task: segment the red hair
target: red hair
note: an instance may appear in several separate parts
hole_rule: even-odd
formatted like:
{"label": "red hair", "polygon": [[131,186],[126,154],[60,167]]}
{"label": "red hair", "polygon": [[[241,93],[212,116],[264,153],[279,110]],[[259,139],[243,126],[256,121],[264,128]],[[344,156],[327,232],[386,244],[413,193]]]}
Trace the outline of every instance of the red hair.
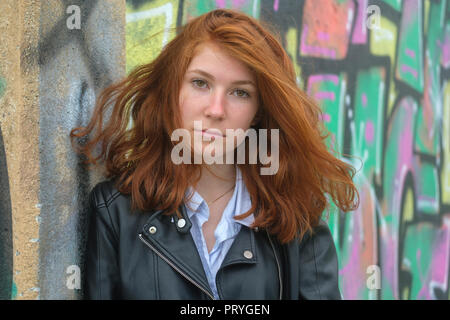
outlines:
{"label": "red hair", "polygon": [[[260,175],[261,163],[239,165],[243,178],[251,197],[252,207],[249,211],[235,218],[240,219],[247,217],[252,212],[256,213],[254,227],[266,228],[272,234],[276,235],[281,243],[285,243],[303,235],[317,225],[324,210],[328,208],[327,193],[341,211],[355,210],[359,204],[359,194],[352,180],[356,170],[349,164],[335,157],[326,146],[325,140],[328,135],[321,121],[321,108],[297,86],[295,73],[292,62],[280,43],[269,30],[270,26],[244,14],[230,9],[218,9],[193,19],[184,26],[180,26],[176,37],[166,45],[154,61],[137,67],[123,80],[106,88],[99,96],[91,119],[87,126],[75,128],[70,133],[74,149],[87,157],[86,164],[97,164],[98,159],[105,163],[105,177],[116,179],[116,187],[122,194],[131,194],[131,210],[163,210],[165,214],[180,214],[179,208],[183,204],[186,188],[199,180],[200,165],[174,164],[171,160],[171,151],[174,144],[170,138],[174,129],[182,127],[179,110],[178,99],[183,78],[198,45],[212,41],[233,57],[247,65],[255,73],[259,95],[260,107],[256,129],[279,129],[279,169],[275,175]],[[112,113],[103,129],[103,120],[111,103]],[[98,157],[91,154],[99,143],[101,144]],[[84,143],[75,146],[74,138],[82,138]],[[95,134],[91,139],[86,138],[96,129]],[[131,116],[132,122],[131,129],[128,122]],[[270,145],[270,133],[267,140]]]}

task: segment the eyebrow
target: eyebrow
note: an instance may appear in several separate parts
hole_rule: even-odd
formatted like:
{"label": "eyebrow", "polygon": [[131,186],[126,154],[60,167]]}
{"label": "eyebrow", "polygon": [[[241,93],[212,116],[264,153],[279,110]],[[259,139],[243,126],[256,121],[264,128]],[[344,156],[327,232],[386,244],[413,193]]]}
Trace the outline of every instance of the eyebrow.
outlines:
{"label": "eyebrow", "polygon": [[[205,71],[199,69],[195,69],[193,70],[189,70],[188,73],[192,73],[193,72],[198,73],[210,79],[215,80],[215,77]],[[248,84],[253,85],[256,89],[256,86],[254,82],[250,80],[237,80],[239,81],[235,81],[231,84],[236,85],[241,85]]]}

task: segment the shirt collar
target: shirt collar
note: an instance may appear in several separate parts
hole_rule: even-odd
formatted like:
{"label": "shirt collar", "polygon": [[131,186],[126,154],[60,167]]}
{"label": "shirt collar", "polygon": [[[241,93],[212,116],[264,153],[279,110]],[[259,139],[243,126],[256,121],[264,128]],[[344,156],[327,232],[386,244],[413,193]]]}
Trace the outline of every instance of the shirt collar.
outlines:
{"label": "shirt collar", "polygon": [[[235,210],[225,210],[224,213],[227,220],[242,224],[248,227],[254,222],[254,217],[253,213],[244,219],[238,220],[233,219],[234,216],[239,215],[248,211],[251,207],[251,200],[250,195],[246,186],[243,180],[241,171],[237,165],[236,168],[236,178],[234,191],[229,203]],[[187,204],[187,212],[189,219],[196,213],[198,212],[199,208],[202,204],[206,205],[205,201],[195,190],[191,185],[187,190],[185,194],[186,198],[190,195],[192,191],[194,192],[193,196]]]}

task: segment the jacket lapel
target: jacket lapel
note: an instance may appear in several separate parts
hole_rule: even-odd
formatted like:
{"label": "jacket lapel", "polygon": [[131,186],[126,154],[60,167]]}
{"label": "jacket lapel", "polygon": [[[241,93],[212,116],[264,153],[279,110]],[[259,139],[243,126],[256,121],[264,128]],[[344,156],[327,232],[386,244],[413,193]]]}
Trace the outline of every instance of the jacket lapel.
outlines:
{"label": "jacket lapel", "polygon": [[249,227],[242,225],[240,230],[233,242],[230,248],[223,261],[219,270],[227,266],[235,264],[243,263],[247,264],[252,263],[257,263],[258,261],[257,252],[256,254],[255,237],[253,231]]}
{"label": "jacket lapel", "polygon": [[[161,210],[156,212],[148,219],[143,228],[142,232],[147,240],[157,252],[156,253],[165,257],[179,273],[192,279],[196,284],[201,286],[206,291],[213,295],[210,287],[196,246],[190,232],[191,222],[183,205],[181,209],[183,219],[185,219],[184,227],[180,228],[178,222],[178,217],[174,214],[170,216],[163,215]],[[240,230],[233,242],[223,261],[219,270],[230,265],[242,263],[246,264],[253,263],[257,263],[258,259],[256,250],[254,233],[249,227],[242,225]],[[173,222],[171,222],[173,216]]]}
{"label": "jacket lapel", "polygon": [[198,285],[208,292],[213,295],[208,282],[202,263],[193,239],[189,231],[191,224],[184,209],[182,210],[183,218],[187,222],[183,228],[179,228],[177,223],[178,219],[171,223],[172,216],[176,217],[176,214],[169,216],[164,215],[159,211],[153,214],[147,221],[143,228],[142,232],[154,248],[162,255],[169,260],[169,264],[173,264],[174,269],[181,274],[190,278]]}

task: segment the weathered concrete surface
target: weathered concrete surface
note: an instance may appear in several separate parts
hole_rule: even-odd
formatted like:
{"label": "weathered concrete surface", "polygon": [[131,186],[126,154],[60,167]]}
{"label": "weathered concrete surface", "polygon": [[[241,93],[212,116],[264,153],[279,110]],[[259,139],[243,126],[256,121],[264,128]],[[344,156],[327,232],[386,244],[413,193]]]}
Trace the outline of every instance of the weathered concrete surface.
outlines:
{"label": "weathered concrete surface", "polygon": [[[70,265],[82,268],[85,233],[86,196],[90,189],[101,177],[99,172],[87,172],[81,169],[79,162],[70,145],[69,132],[74,127],[86,124],[92,112],[96,97],[104,87],[125,75],[125,0],[101,1],[19,1],[9,0],[0,2],[0,31],[1,35],[0,58],[0,214],[0,299],[74,299],[81,298],[76,282],[66,284],[70,276],[67,272]],[[71,4],[80,7],[81,29],[68,29],[67,20],[74,13],[65,11]]]}
{"label": "weathered concrete surface", "polygon": [[[0,148],[2,184],[0,185],[2,202],[1,210],[2,254],[2,298],[34,299],[38,297],[38,269],[39,261],[38,257],[39,243],[33,239],[39,239],[39,227],[37,220],[39,213],[39,208],[35,206],[39,201],[40,180],[39,175],[39,65],[22,65],[23,58],[22,54],[27,52],[27,48],[38,45],[39,37],[39,27],[40,1],[28,1],[25,5],[18,1],[1,1],[0,6],[1,17],[0,32],[2,39],[0,49],[1,58],[0,63],[0,76],[4,78],[2,87],[0,120],[2,139],[2,144]],[[13,244],[10,248],[4,246]]]}
{"label": "weathered concrete surface", "polygon": [[[40,299],[80,299],[80,291],[75,284],[67,286],[67,282],[72,274],[69,267],[74,266],[79,267],[83,275],[83,250],[85,243],[85,230],[86,196],[99,177],[91,175],[82,169],[70,145],[69,134],[71,129],[82,124],[86,124],[92,112],[96,98],[102,89],[125,75],[125,37],[124,33],[125,15],[125,1],[120,0],[108,1],[47,1],[42,3],[40,14],[40,30],[39,45],[36,52],[40,69],[39,85],[40,127],[39,143],[40,157],[40,174],[39,178],[41,186],[39,196],[41,209],[39,268]],[[68,5],[78,5],[81,13],[81,29],[67,29],[67,19],[72,15],[66,13]]]}

